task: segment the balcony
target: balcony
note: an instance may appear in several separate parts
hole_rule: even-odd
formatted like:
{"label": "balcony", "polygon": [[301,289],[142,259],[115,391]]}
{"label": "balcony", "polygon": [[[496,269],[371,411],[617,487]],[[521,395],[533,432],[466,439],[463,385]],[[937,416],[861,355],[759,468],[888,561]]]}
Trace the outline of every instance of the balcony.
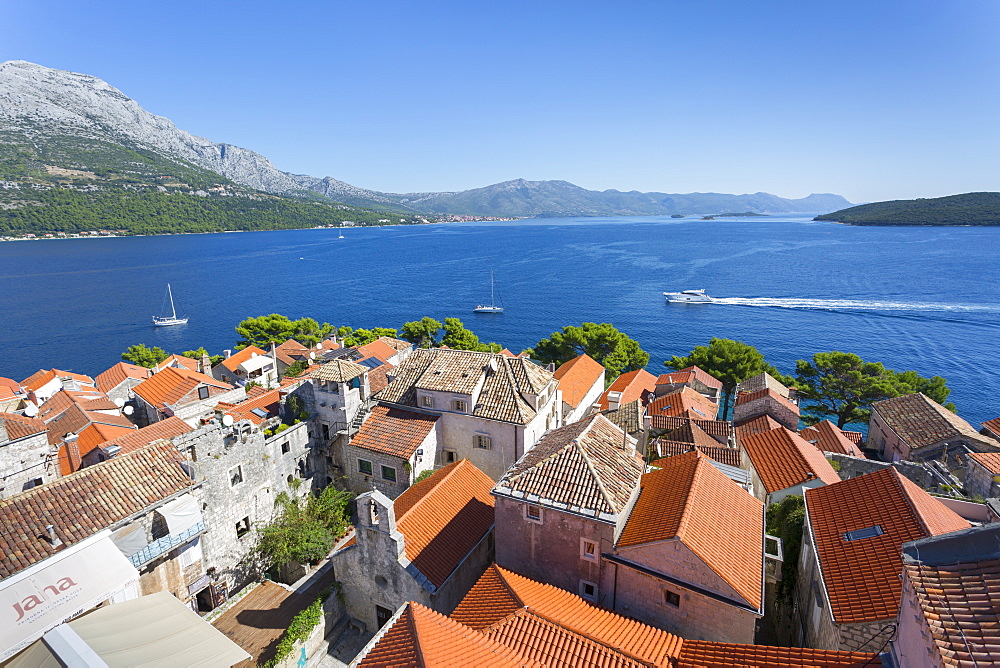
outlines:
{"label": "balcony", "polygon": [[195,537],[205,532],[204,521],[200,521],[177,535],[172,534],[151,542],[139,551],[128,557],[129,561],[138,569],[142,567],[175,548],[189,541]]}

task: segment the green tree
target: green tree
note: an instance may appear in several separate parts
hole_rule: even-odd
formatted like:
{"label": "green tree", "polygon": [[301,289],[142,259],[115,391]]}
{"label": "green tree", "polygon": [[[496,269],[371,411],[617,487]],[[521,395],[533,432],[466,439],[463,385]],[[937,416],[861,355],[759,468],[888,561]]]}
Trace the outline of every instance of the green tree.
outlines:
{"label": "green tree", "polygon": [[789,495],[780,501],[769,506],[766,512],[766,530],[767,534],[780,538],[782,542],[783,553],[782,572],[782,580],[778,588],[778,598],[783,599],[794,591],[798,573],[798,564],[805,520],[805,512],[803,496]]}
{"label": "green tree", "polygon": [[865,362],[856,354],[836,351],[813,354],[812,361],[798,360],[796,369],[798,394],[809,402],[801,406],[806,413],[803,419],[809,425],[827,418],[836,421],[839,428],[851,423],[867,423],[870,418],[870,407],[873,402],[920,391],[932,399],[954,411],[954,404],[944,404],[950,392],[944,379],[938,376],[929,379],[921,377],[914,371],[897,372],[886,368],[880,363]]}
{"label": "green tree", "polygon": [[277,511],[276,516],[270,523],[258,528],[259,541],[256,549],[268,566],[280,567],[290,563],[303,563],[317,561],[327,555],[347,526],[348,520],[347,508],[351,498],[350,492],[338,490],[331,486],[324,489],[318,496],[311,493],[302,498],[297,493],[298,485],[293,485],[292,494],[282,492],[276,497],[275,504]]}
{"label": "green tree", "polygon": [[[207,351],[203,346],[195,350],[184,351],[182,355],[189,358],[199,360],[205,355],[208,355]],[[224,356],[220,355],[209,355],[211,366],[214,367],[223,361]]]}
{"label": "green tree", "polygon": [[643,368],[649,363],[649,354],[642,350],[638,343],[609,323],[598,323],[586,322],[579,326],[567,326],[543,339],[529,352],[531,357],[545,363],[561,364],[584,353],[601,364],[613,375]]}
{"label": "green tree", "polygon": [[149,348],[144,344],[137,344],[129,347],[121,356],[122,359],[142,367],[151,368],[168,357],[170,355],[158,347]]}
{"label": "green tree", "polygon": [[434,347],[438,345],[437,335],[442,327],[442,323],[425,315],[421,320],[404,323],[401,329],[401,338],[421,348],[427,348]]}
{"label": "green tree", "polygon": [[306,360],[297,360],[287,367],[283,375],[290,378],[299,377],[308,367],[310,363]]}
{"label": "green tree", "polygon": [[664,362],[665,367],[673,369],[682,369],[693,365],[697,366],[722,382],[723,388],[723,420],[728,419],[729,411],[735,389],[739,383],[765,372],[781,382],[788,384],[795,384],[792,379],[782,374],[773,366],[767,363],[762,353],[749,344],[729,339],[712,338],[707,346],[699,346],[693,349],[689,355],[682,357],[675,356]]}
{"label": "green tree", "polygon": [[444,333],[440,344],[453,349],[486,352],[498,352],[503,348],[497,343],[482,343],[476,335],[470,330],[466,329],[461,320],[457,318],[446,318],[443,325]]}
{"label": "green tree", "polygon": [[380,327],[376,327],[369,330],[360,328],[353,331],[346,336],[343,343],[348,347],[356,347],[365,345],[372,342],[383,336],[395,338],[399,335],[396,329]]}
{"label": "green tree", "polygon": [[329,336],[334,328],[327,323],[319,324],[316,320],[306,317],[294,321],[283,315],[277,314],[271,314],[266,316],[250,317],[240,322],[235,328],[237,333],[242,338],[236,343],[237,347],[242,348],[252,345],[265,349],[269,347],[271,343],[280,344],[289,339],[294,339],[306,346],[312,346]]}

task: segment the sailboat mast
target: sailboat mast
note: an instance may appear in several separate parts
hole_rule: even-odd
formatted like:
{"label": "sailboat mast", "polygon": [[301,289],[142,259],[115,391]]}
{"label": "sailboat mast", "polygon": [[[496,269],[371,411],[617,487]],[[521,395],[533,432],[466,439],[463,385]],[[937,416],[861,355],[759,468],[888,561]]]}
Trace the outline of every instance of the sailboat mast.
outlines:
{"label": "sailboat mast", "polygon": [[176,319],[176,312],[174,304],[172,297],[172,292],[170,284],[168,282],[168,296],[171,304],[172,314],[172,319]]}
{"label": "sailboat mast", "polygon": [[495,306],[494,287],[494,275],[492,270],[491,272],[491,306]]}

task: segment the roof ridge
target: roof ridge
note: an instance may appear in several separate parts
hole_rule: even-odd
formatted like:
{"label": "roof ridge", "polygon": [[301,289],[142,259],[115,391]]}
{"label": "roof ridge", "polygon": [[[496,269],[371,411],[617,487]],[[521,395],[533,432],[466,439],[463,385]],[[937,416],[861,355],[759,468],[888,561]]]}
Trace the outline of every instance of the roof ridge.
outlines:
{"label": "roof ridge", "polygon": [[681,512],[681,516],[675,536],[683,540],[682,532],[685,530],[690,522],[691,516],[690,510],[692,498],[696,489],[701,487],[701,477],[700,465],[703,459],[708,458],[695,447],[691,452],[695,453],[695,462],[690,485],[686,486],[686,493]]}
{"label": "roof ridge", "polygon": [[[599,416],[610,422],[606,417],[598,415],[588,423],[586,428],[571,442],[571,445],[576,445],[580,452],[588,469],[595,480],[601,492],[604,501],[616,514],[619,512],[612,501],[611,496],[604,483],[600,475],[596,470],[588,454],[580,442],[583,438],[593,427]],[[623,434],[627,437],[627,433],[623,430]],[[617,429],[617,425],[611,424]]]}
{"label": "roof ridge", "polygon": [[520,420],[524,421],[525,414],[518,401],[519,400],[523,403],[527,404],[521,395],[521,390],[512,370],[509,364],[511,358],[497,354],[494,356],[500,358],[498,366],[504,368],[506,377],[513,395],[515,409]]}
{"label": "roof ridge", "polygon": [[901,479],[901,474],[894,466],[890,466],[882,471],[888,471],[893,483],[905,501],[906,506],[911,516],[926,535],[933,535],[909,494],[907,489]]}
{"label": "roof ridge", "polygon": [[414,644],[417,656],[418,665],[427,667],[427,663],[424,657],[424,653],[421,644],[421,638],[416,625],[416,621],[412,602],[409,602],[404,613],[406,616],[405,622],[408,630],[414,640]]}

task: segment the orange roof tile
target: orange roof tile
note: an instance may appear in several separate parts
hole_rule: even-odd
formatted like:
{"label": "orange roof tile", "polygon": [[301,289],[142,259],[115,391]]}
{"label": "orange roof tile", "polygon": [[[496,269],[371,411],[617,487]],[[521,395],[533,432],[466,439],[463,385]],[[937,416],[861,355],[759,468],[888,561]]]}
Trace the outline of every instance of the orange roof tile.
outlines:
{"label": "orange roof tile", "polygon": [[463,459],[437,471],[426,479],[407,489],[394,503],[397,528],[405,537],[405,551],[409,561],[437,587],[441,587],[455,569],[492,528],[494,521],[494,499],[490,493],[494,482],[469,461]]}
{"label": "orange roof tile", "polygon": [[651,415],[650,420],[650,426],[652,430],[661,431],[670,431],[685,427],[689,424],[693,424],[722,444],[726,444],[733,432],[733,427],[728,421],[716,420],[703,420],[686,417],[675,417],[660,415]]}
{"label": "orange roof tile", "polygon": [[562,364],[553,374],[558,383],[558,387],[562,392],[563,402],[576,409],[588,392],[604,377],[605,368],[600,364],[584,353]]}
{"label": "orange roof tile", "polygon": [[816,424],[799,431],[799,435],[822,451],[843,454],[858,457],[864,456],[859,447],[838,427],[828,420],[824,420]]}
{"label": "orange roof tile", "polygon": [[231,372],[235,373],[238,369],[239,365],[255,356],[267,356],[267,352],[255,346],[251,345],[238,351],[222,361],[222,365]]}
{"label": "orange roof tile", "polygon": [[414,412],[398,408],[379,405],[372,409],[371,413],[350,443],[353,446],[409,460],[434,428],[439,416]]}
{"label": "orange roof tile", "polygon": [[[656,440],[652,445],[652,451],[660,458],[668,458],[691,452],[697,451],[717,462],[738,468],[741,467],[740,450],[717,445],[713,446],[702,446],[689,443],[666,440],[661,438]],[[658,466],[657,460],[650,465]]]}
{"label": "orange roof tile", "polygon": [[[203,384],[210,387],[210,397],[234,389],[232,386],[204,374],[186,369],[167,367],[135,386],[132,391],[152,406],[162,408],[166,405],[174,405],[182,400],[197,387]],[[197,401],[199,397],[195,396],[191,401]]]}
{"label": "orange roof tile", "polygon": [[992,433],[995,438],[1000,438],[1000,417],[986,421],[982,423],[982,427],[991,433]]}
{"label": "orange roof tile", "polygon": [[962,418],[921,393],[915,393],[872,403],[872,408],[883,420],[906,444],[915,449],[932,445],[951,438],[964,437],[987,448],[999,447],[996,440],[978,433]]}
{"label": "orange roof tile", "polygon": [[721,390],[723,386],[722,382],[706,372],[699,367],[695,366],[691,366],[680,370],[665,374],[661,374],[657,379],[656,384],[661,385],[686,384],[696,380],[708,387]]}
{"label": "orange roof tile", "polygon": [[384,363],[383,364],[369,371],[368,375],[369,391],[373,395],[388,386],[389,382],[388,376],[388,372],[394,368],[390,363]]}
{"label": "orange roof tile", "polygon": [[742,439],[742,444],[765,488],[769,494],[783,490],[817,478],[830,485],[840,481],[839,476],[819,450],[796,434],[782,427],[768,431],[750,435]]}
{"label": "orange roof tile", "polygon": [[56,369],[51,369],[47,370],[40,370],[23,381],[19,384],[27,391],[36,391],[52,380],[57,377],[71,379],[75,380],[85,385],[94,386],[95,382],[93,378],[85,375]]}
{"label": "orange roof tile", "polygon": [[1000,453],[969,453],[969,456],[993,475],[1000,475]]}
{"label": "orange roof tile", "polygon": [[[901,547],[904,542],[970,527],[969,523],[901,475],[892,466],[881,470],[823,487],[805,490],[808,519],[834,618],[839,624],[895,619],[901,595],[900,576],[902,568]],[[845,533],[875,526],[881,527],[882,535],[846,541]]]}
{"label": "orange roof tile", "polygon": [[617,543],[619,549],[677,538],[696,554],[754,608],[760,608],[763,594],[761,576],[763,560],[763,504],[718,470],[707,457],[697,451],[658,460],[659,469],[642,476],[640,494]]}
{"label": "orange roof tile", "polygon": [[608,410],[608,393],[613,392],[622,392],[620,401],[621,405],[637,400],[641,400],[645,403],[646,394],[655,390],[656,377],[644,369],[640,369],[622,374],[615,380],[601,396],[599,400],[601,410]]}
{"label": "orange roof tile", "polygon": [[[280,391],[276,389],[256,393],[244,401],[236,404],[225,402],[218,403],[216,408],[226,414],[231,416],[236,420],[249,420],[254,424],[259,425],[269,418],[278,416],[280,412]],[[264,417],[253,411],[264,412]]]}
{"label": "orange roof tile", "polygon": [[0,422],[4,425],[7,435],[10,440],[14,440],[36,434],[46,432],[46,426],[44,422],[36,418],[32,418],[12,413],[0,412]]}
{"label": "orange roof tile", "polygon": [[383,363],[387,362],[390,358],[397,354],[397,350],[383,341],[377,339],[356,349],[362,354],[363,358],[374,357]]}
{"label": "orange roof tile", "polygon": [[[0,526],[6,527],[0,534],[0,579],[6,578],[172,495],[191,487],[194,483],[181,466],[179,453],[169,444],[155,444],[129,454],[123,455],[5,499],[0,499]],[[38,536],[47,535],[45,526],[52,524],[63,546],[56,548]]]}
{"label": "orange roof tile", "polygon": [[172,416],[165,419],[122,435],[103,444],[102,447],[107,448],[111,446],[119,446],[122,454],[134,451],[158,440],[169,439],[194,430],[183,420],[177,417]]}
{"label": "orange roof tile", "polygon": [[0,376],[0,387],[5,387],[9,388],[12,392],[17,392],[21,391],[21,386],[17,382],[12,379],[6,377]]}
{"label": "orange roof tile", "polygon": [[129,434],[138,430],[134,425],[127,427],[120,425],[109,425],[98,423],[92,423],[79,433],[76,443],[81,457],[85,455],[94,449],[110,440]]}
{"label": "orange roof tile", "polygon": [[883,665],[877,654],[871,654],[804,648],[738,644],[693,640],[684,640],[676,668],[738,668],[743,667],[766,668],[804,668],[875,667]]}
{"label": "orange roof tile", "polygon": [[119,362],[103,372],[96,377],[97,388],[103,392],[106,393],[113,389],[128,379],[136,379],[141,380],[147,378],[151,373],[150,369],[125,362]]}
{"label": "orange roof tile", "polygon": [[764,432],[783,427],[783,425],[775,420],[769,415],[762,415],[751,420],[742,423],[735,428],[737,436],[740,440],[752,434]]}
{"label": "orange roof tile", "polygon": [[198,371],[198,360],[181,355],[176,354],[172,354],[153,367],[154,374],[166,368],[181,368],[196,372]]}
{"label": "orange roof tile", "polygon": [[647,414],[652,415],[666,415],[676,417],[687,417],[704,420],[714,420],[718,412],[718,405],[689,387],[684,387],[680,389],[657,398],[647,405]]}
{"label": "orange roof tile", "polygon": [[771,388],[765,388],[752,392],[748,392],[739,394],[735,402],[735,406],[740,406],[750,402],[769,397],[797,415],[800,413],[800,407],[791,401],[779,392]]}

